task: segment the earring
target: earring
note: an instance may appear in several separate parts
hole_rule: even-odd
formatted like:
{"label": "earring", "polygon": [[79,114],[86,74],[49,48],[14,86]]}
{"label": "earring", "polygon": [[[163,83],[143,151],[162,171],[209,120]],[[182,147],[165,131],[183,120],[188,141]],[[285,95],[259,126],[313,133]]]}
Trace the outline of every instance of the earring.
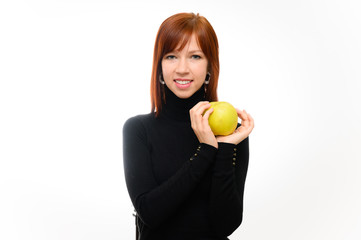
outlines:
{"label": "earring", "polygon": [[159,81],[163,86],[165,83],[165,82],[162,78],[162,74],[159,74]]}
{"label": "earring", "polygon": [[209,84],[210,79],[211,75],[208,71],[206,77],[204,84]]}

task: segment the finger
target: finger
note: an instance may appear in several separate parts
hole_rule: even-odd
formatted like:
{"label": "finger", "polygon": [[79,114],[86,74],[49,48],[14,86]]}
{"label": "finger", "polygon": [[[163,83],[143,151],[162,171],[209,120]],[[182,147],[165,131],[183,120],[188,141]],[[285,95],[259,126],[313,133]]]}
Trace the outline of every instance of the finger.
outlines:
{"label": "finger", "polygon": [[194,114],[198,116],[200,116],[204,115],[205,111],[211,107],[211,104],[209,103],[205,104],[203,104],[199,105],[197,109],[195,109]]}
{"label": "finger", "polygon": [[236,108],[235,108],[237,112],[237,114],[241,114],[242,111],[240,109]]}
{"label": "finger", "polygon": [[236,108],[237,113],[238,117],[242,119],[243,118],[242,113],[242,111],[241,110]]}
{"label": "finger", "polygon": [[239,132],[242,128],[246,127],[247,123],[246,122],[245,115],[243,111],[244,110],[241,110],[237,108],[236,107],[237,114],[240,119],[241,117],[242,122],[241,120],[241,126],[238,128],[237,129]]}
{"label": "finger", "polygon": [[244,118],[244,114],[243,110],[237,109],[236,110],[238,115],[242,120]]}
{"label": "finger", "polygon": [[249,116],[250,121],[250,125],[253,130],[254,127],[254,120],[250,114],[248,114]]}
{"label": "finger", "polygon": [[241,125],[245,127],[245,128],[249,128],[250,126],[250,120],[249,115],[244,109],[242,112],[241,110],[242,120]]}
{"label": "finger", "polygon": [[210,103],[207,101],[200,101],[202,102],[198,102],[192,109],[191,108],[189,112],[190,116],[192,122],[192,119],[194,122],[195,115],[199,114],[198,113],[199,106],[200,108],[202,105],[206,105]]}
{"label": "finger", "polygon": [[243,109],[244,117],[247,121],[248,119],[248,114],[245,109],[244,111]]}
{"label": "finger", "polygon": [[245,125],[247,129],[248,132],[249,130],[249,134],[251,132],[254,127],[254,121],[252,117],[248,112],[247,114],[247,121],[245,121],[246,124]]}
{"label": "finger", "polygon": [[209,102],[207,101],[201,101],[197,103],[192,109],[196,110],[200,108],[198,107],[202,107],[201,106],[209,104]]}
{"label": "finger", "polygon": [[199,129],[203,127],[204,125],[203,118],[202,114],[206,111],[205,110],[211,106],[208,101],[203,101],[198,103],[191,109],[190,113],[191,125],[193,129]]}
{"label": "finger", "polygon": [[210,115],[214,110],[213,108],[208,108],[210,109],[206,110],[205,114],[203,115],[203,119],[207,121],[208,121],[208,119]]}
{"label": "finger", "polygon": [[190,114],[199,114],[200,109],[205,109],[204,105],[205,106],[207,106],[207,109],[210,105],[209,102],[205,101],[203,101],[198,103],[190,110]]}
{"label": "finger", "polygon": [[237,114],[238,112],[238,116],[244,121],[247,120],[247,114],[245,114],[244,110],[242,111],[238,109]]}

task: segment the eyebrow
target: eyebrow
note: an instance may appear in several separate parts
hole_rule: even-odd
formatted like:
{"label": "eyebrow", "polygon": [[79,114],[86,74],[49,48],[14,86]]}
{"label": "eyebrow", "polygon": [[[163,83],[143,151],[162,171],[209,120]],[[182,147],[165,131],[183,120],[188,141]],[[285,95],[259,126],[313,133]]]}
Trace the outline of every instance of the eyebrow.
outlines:
{"label": "eyebrow", "polygon": [[189,53],[194,53],[199,52],[203,53],[203,51],[201,50],[191,50],[193,51],[189,51]]}
{"label": "eyebrow", "polygon": [[[204,54],[202,50],[198,49],[200,50],[193,50],[189,51],[190,54],[199,53],[200,53]],[[181,52],[178,50],[174,50],[172,51],[167,54],[172,53]]]}

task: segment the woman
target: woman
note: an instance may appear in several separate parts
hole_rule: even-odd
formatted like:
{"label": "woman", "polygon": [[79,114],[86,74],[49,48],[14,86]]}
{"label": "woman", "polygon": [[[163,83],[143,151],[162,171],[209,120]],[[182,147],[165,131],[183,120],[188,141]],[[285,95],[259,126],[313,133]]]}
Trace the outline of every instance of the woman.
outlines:
{"label": "woman", "polygon": [[254,126],[252,117],[244,111],[237,110],[238,115],[243,121],[232,135],[214,137],[208,123],[208,117],[213,111],[208,101],[217,101],[217,85],[219,72],[218,43],[216,35],[212,27],[204,17],[190,13],[182,13],[171,16],[162,23],[156,37],[151,82],[151,93],[152,109],[151,113],[133,117],[127,120],[123,127],[123,148],[125,177],[130,197],[137,213],[136,218],[138,239],[144,240],[155,239],[159,240],[166,239],[188,239],[217,240],[225,239],[236,230],[242,221],[244,185],[248,166],[249,152],[248,137]]}

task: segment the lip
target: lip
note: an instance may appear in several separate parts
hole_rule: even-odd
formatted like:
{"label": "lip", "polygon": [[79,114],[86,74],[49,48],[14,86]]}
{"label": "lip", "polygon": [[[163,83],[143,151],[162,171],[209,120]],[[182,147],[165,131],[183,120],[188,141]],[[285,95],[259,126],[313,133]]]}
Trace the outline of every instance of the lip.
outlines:
{"label": "lip", "polygon": [[[189,87],[190,87],[191,84],[193,80],[189,79],[188,79],[176,78],[178,79],[174,79],[174,81],[176,85],[179,89],[185,89]],[[190,82],[186,84],[180,84],[175,81],[186,81]]]}
{"label": "lip", "polygon": [[178,78],[173,80],[177,81],[175,80],[180,81],[191,81],[193,80],[189,79]]}

